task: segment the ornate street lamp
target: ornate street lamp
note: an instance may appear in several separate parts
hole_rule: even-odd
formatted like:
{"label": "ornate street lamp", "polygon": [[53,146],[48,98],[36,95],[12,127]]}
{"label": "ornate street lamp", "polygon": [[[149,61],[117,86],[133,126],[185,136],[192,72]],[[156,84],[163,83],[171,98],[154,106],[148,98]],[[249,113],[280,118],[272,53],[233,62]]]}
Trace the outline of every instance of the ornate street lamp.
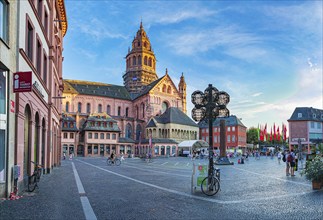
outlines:
{"label": "ornate street lamp", "polygon": [[210,83],[208,87],[204,92],[204,93],[200,91],[196,91],[192,93],[191,97],[192,103],[196,106],[192,110],[192,117],[195,121],[199,122],[203,120],[208,120],[209,124],[209,166],[208,175],[209,179],[212,175],[214,170],[213,164],[214,166],[213,159],[213,121],[218,117],[229,117],[229,110],[225,107],[230,101],[230,96],[226,92],[222,91],[218,91],[217,88],[213,87]]}

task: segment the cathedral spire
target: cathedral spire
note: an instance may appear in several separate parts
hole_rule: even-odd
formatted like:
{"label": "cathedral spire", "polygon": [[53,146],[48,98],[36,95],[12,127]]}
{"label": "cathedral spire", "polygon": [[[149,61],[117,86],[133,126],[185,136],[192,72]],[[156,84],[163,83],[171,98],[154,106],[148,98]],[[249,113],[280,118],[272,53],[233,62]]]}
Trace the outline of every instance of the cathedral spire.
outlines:
{"label": "cathedral spire", "polygon": [[142,18],[140,24],[140,29],[143,29],[142,20]]}
{"label": "cathedral spire", "polygon": [[184,76],[184,75],[183,71],[182,74],[180,78],[180,81],[178,87],[179,91],[182,101],[182,111],[186,114],[187,109],[186,108],[186,84]]}

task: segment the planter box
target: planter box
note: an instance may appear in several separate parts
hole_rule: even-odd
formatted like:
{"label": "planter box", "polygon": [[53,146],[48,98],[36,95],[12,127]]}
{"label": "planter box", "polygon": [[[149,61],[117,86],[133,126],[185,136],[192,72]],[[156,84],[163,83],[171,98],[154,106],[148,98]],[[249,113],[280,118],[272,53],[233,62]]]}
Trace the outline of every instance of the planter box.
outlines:
{"label": "planter box", "polygon": [[322,186],[322,181],[319,180],[315,181],[313,179],[312,184],[312,189],[315,190],[320,190]]}

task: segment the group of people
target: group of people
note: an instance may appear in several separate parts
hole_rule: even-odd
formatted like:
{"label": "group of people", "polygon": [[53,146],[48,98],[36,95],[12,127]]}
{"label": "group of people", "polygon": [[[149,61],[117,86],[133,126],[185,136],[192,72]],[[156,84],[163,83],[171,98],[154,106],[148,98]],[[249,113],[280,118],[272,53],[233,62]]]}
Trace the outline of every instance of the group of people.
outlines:
{"label": "group of people", "polygon": [[295,176],[295,170],[297,170],[297,155],[295,154],[293,149],[289,150],[291,151],[288,150],[282,153],[283,152],[278,152],[277,157],[279,165],[281,162],[281,160],[286,163],[286,176]]}

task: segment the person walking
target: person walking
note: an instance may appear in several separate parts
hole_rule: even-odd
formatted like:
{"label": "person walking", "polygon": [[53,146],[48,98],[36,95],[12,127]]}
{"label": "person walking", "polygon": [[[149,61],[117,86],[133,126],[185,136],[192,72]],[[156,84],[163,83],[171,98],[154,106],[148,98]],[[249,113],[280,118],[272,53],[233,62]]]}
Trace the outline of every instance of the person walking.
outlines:
{"label": "person walking", "polygon": [[296,166],[295,161],[295,154],[293,149],[291,149],[291,151],[289,155],[289,157],[287,157],[287,161],[289,161],[290,165],[290,172],[291,176],[295,176],[294,172],[295,170],[295,164]]}
{"label": "person walking", "polygon": [[279,164],[280,164],[282,156],[282,153],[279,151],[277,155],[278,163]]}
{"label": "person walking", "polygon": [[289,155],[290,155],[289,151],[287,151],[285,152],[286,162],[286,176],[289,176],[290,174],[290,162],[288,160]]}
{"label": "person walking", "polygon": [[64,151],[63,156],[63,160],[67,159],[66,158],[66,153]]}

